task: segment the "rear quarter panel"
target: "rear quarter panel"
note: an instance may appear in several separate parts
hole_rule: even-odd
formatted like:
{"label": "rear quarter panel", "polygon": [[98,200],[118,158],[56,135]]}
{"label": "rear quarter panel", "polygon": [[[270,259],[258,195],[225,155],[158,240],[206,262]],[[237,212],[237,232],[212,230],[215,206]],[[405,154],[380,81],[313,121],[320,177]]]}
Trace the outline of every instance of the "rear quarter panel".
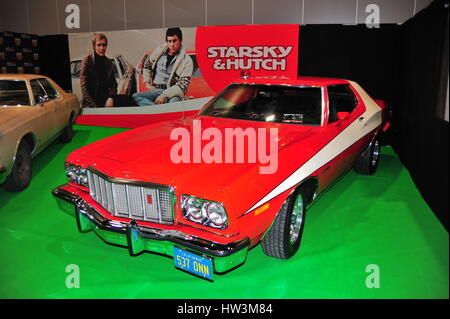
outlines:
{"label": "rear quarter panel", "polygon": [[5,167],[8,175],[11,171],[14,162],[16,153],[20,142],[25,135],[31,134],[35,143],[32,155],[37,155],[36,151],[44,141],[44,137],[46,136],[48,130],[43,119],[42,109],[37,106],[24,106],[19,109],[14,111],[21,113],[17,117],[7,123],[2,124],[0,131],[0,149],[2,165],[6,166]]}

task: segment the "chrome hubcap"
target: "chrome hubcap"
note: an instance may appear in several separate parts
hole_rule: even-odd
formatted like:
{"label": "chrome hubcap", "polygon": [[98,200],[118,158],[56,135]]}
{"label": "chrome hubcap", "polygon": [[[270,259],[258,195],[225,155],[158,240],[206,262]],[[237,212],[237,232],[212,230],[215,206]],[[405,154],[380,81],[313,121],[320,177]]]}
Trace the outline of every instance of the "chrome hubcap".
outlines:
{"label": "chrome hubcap", "polygon": [[377,164],[380,154],[380,146],[378,140],[375,140],[373,147],[372,164],[372,166],[375,166]]}
{"label": "chrome hubcap", "polygon": [[290,223],[290,234],[289,232],[290,243],[293,244],[295,243],[299,236],[301,227],[303,222],[303,200],[302,195],[298,195],[295,200]]}

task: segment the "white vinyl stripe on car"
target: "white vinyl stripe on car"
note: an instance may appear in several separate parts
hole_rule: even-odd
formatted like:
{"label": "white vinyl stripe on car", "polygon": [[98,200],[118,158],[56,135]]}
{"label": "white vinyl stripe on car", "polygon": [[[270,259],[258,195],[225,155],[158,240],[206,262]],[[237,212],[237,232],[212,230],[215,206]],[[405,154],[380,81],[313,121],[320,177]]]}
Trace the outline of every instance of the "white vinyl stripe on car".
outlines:
{"label": "white vinyl stripe on car", "polygon": [[[298,184],[324,165],[329,162],[359,140],[382,124],[382,110],[376,103],[359,85],[354,82],[349,81],[359,94],[365,103],[366,111],[339,134],[322,149],[312,157],[275,188],[243,214],[244,215],[258,207],[266,203],[287,190]],[[364,119],[360,120],[361,116]]]}

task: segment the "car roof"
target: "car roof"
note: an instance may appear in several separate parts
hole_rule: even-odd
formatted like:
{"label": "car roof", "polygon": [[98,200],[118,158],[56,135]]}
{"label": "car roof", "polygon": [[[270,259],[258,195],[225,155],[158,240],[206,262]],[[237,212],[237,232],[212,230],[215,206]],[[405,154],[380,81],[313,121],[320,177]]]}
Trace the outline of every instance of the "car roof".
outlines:
{"label": "car roof", "polygon": [[29,80],[37,78],[47,78],[46,76],[37,74],[9,74],[5,73],[7,74],[0,74],[0,80]]}
{"label": "car roof", "polygon": [[269,76],[265,77],[259,77],[244,79],[240,79],[232,83],[258,84],[268,84],[279,85],[314,86],[324,86],[336,84],[348,84],[349,82],[348,80],[335,78],[319,77],[301,77],[291,78],[283,76]]}

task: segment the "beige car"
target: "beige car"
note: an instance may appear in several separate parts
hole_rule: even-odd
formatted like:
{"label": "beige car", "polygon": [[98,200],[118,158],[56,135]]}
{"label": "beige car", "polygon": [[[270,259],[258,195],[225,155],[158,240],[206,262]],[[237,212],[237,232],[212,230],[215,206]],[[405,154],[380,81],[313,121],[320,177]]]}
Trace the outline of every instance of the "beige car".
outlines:
{"label": "beige car", "polygon": [[55,139],[59,136],[62,142],[69,142],[73,136],[72,126],[80,110],[78,99],[74,94],[67,93],[48,77],[37,75],[11,74],[0,74],[0,184],[4,183],[5,189],[9,191],[20,191],[27,187],[32,175],[32,158],[38,154]]}

